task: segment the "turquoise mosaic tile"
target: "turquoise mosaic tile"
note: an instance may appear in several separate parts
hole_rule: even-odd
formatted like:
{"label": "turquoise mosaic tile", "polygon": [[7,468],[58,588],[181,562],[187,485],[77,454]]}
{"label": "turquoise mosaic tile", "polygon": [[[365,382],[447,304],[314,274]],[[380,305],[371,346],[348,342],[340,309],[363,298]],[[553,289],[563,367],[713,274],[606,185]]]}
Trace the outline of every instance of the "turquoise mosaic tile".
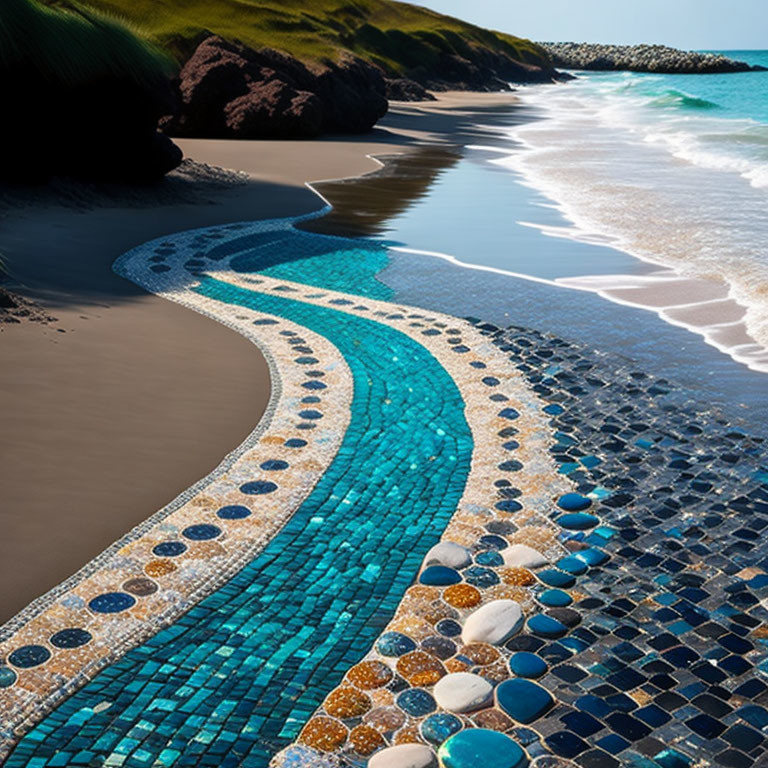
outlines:
{"label": "turquoise mosaic tile", "polygon": [[384,246],[370,241],[331,237],[292,231],[257,233],[234,239],[208,252],[206,256],[213,259],[236,254],[229,265],[236,272],[258,272],[268,277],[306,283],[315,286],[382,300],[392,300],[393,291],[375,277],[389,264],[388,252]]}
{"label": "turquoise mosaic tile", "polygon": [[21,740],[5,765],[15,768],[46,764],[56,755],[69,754],[68,765],[147,766],[265,766],[277,750],[291,741],[327,693],[368,650],[393,613],[429,547],[435,544],[460,499],[470,466],[472,439],[464,416],[462,399],[452,379],[423,347],[397,331],[376,322],[285,298],[261,295],[203,277],[199,292],[220,300],[288,318],[326,336],[343,354],[355,378],[351,421],[340,451],[321,481],[283,529],[245,569],[177,621],[109,667],[52,712]]}

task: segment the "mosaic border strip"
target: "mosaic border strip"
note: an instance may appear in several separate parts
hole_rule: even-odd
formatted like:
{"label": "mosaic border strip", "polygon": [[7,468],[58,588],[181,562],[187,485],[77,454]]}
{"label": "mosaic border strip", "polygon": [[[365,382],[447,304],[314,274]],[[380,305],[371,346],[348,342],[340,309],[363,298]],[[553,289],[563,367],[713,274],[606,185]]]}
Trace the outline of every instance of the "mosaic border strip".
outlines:
{"label": "mosaic border strip", "polygon": [[[446,315],[431,313],[426,317],[415,309],[282,280],[265,281],[212,272],[213,277],[252,290],[259,283],[257,291],[282,295],[289,290],[294,300],[303,291],[312,290],[312,297],[301,296],[300,300],[323,304],[329,300],[336,310],[366,312],[365,316],[404,332],[431,352],[457,383],[466,403],[467,415],[475,440],[471,473],[459,511],[453,518],[443,536],[470,542],[482,520],[491,510],[484,504],[494,493],[490,483],[494,468],[508,459],[507,450],[485,442],[489,425],[502,426],[505,422],[499,411],[501,402],[511,400],[508,395],[496,391],[488,400],[488,383],[480,383],[479,368],[487,366],[486,358],[499,367],[493,370],[514,392],[516,431],[524,432],[523,445],[518,454],[528,462],[524,485],[529,492],[527,503],[530,509],[542,512],[551,504],[552,496],[567,489],[568,485],[555,471],[553,463],[547,459],[547,449],[552,442],[536,398],[525,385],[520,374],[510,369],[504,357],[468,323]],[[147,287],[146,272],[142,269],[130,274],[125,260],[154,246],[164,250],[177,250],[180,240],[220,236],[222,230],[250,229],[261,232],[291,229],[298,219],[287,219],[248,225],[234,225],[197,230],[174,237],[173,241],[159,240],[142,246],[119,260],[121,272]],[[189,301],[189,275],[171,266],[164,257],[162,267],[151,277],[150,290],[199,310],[199,296]],[[544,516],[533,514],[529,518],[538,522],[539,534],[547,536],[554,547],[554,529]],[[212,302],[203,310],[214,318],[223,313],[217,302]],[[462,342],[462,333],[479,346],[474,352]],[[406,318],[414,320],[406,328],[401,321]],[[235,311],[242,314],[248,311],[238,307]],[[306,329],[301,329],[302,335],[310,335]],[[470,357],[475,365],[466,366]],[[280,365],[271,359],[271,365]]]}
{"label": "mosaic border strip", "polygon": [[[226,581],[261,549],[298,507],[335,456],[348,423],[352,389],[351,373],[339,352],[324,338],[291,322],[238,307],[237,318],[219,304],[187,291],[162,294],[168,298],[206,315],[242,334],[263,350],[268,361],[274,386],[266,414],[246,440],[226,457],[215,470],[134,529],[65,582],[36,601],[4,627],[6,635],[0,646],[0,657],[10,659],[16,680],[4,689],[0,709],[3,727],[0,733],[0,755],[6,753],[22,732],[69,694],[133,646],[160,629]],[[245,466],[288,450],[276,444],[284,441],[265,434],[270,431],[291,432],[298,397],[306,369],[271,354],[285,338],[301,339],[323,359],[314,367],[322,367],[334,396],[326,401],[332,408],[317,435],[323,435],[322,447],[313,448],[311,443],[299,452],[308,455],[291,465],[296,487],[284,493],[281,486],[274,498],[283,497],[272,519],[262,520],[262,535],[254,540],[250,527],[229,519],[223,527],[243,529],[236,556],[225,560],[217,541],[183,539],[189,551],[203,557],[211,568],[180,569],[177,578],[173,557],[150,560],[151,554],[144,551],[136,562],[133,552],[151,539],[157,547],[167,532],[178,538],[178,532],[200,524],[199,512],[209,512],[220,502],[243,503],[244,496],[230,484],[217,501],[211,495],[218,485],[252,479]],[[146,245],[119,258],[114,268],[123,276],[136,277],[131,271],[131,259]],[[106,591],[129,579],[146,581],[133,593]],[[183,591],[168,589],[157,591],[157,581],[179,580]],[[86,602],[91,595],[129,595],[94,606],[93,600]],[[102,577],[105,587],[91,591],[87,587]],[[153,566],[152,579],[145,578],[142,566]],[[187,519],[171,529],[174,518],[192,514]],[[170,247],[166,238],[153,242],[160,248]],[[231,548],[233,531],[223,531]],[[139,593],[152,588],[154,597]],[[189,506],[197,506],[197,515],[188,511]],[[52,636],[65,644],[50,644]],[[114,570],[122,571],[121,578],[115,578]],[[119,603],[134,601],[124,609]],[[258,495],[261,508],[266,497]]]}
{"label": "mosaic border strip", "polygon": [[[559,494],[563,499],[572,487],[542,455],[554,442],[549,433],[549,413],[505,359],[492,354],[469,361],[473,372],[467,377],[466,358],[451,353],[471,353],[474,340],[483,348],[487,339],[471,324],[438,314],[404,328],[401,321],[425,318],[412,308],[389,304],[325,289],[308,294],[305,285],[284,280],[234,276],[229,272],[210,276],[237,286],[276,294],[291,291],[292,298],[319,304],[330,303],[348,313],[386,315],[374,319],[400,329],[424,344],[425,323],[430,341],[426,345],[455,379],[467,406],[467,417],[475,439],[473,466],[462,503],[442,535],[441,543],[427,555],[418,583],[408,590],[396,614],[369,653],[348,674],[302,731],[298,746],[289,747],[273,760],[272,766],[355,765],[384,747],[381,760],[423,760],[426,766],[435,759],[433,751],[419,738],[419,717],[411,717],[393,707],[395,696],[388,688],[390,681],[399,680],[400,697],[410,693],[430,699],[426,690],[442,679],[472,678],[473,685],[491,677],[500,683],[512,679],[506,658],[483,633],[492,635],[498,610],[516,610],[517,632],[526,618],[535,616],[554,627],[560,622],[537,608],[535,587],[561,577],[571,586],[575,579],[568,572],[546,567],[557,561],[582,574],[594,563],[574,557],[560,540],[563,529],[548,517]],[[444,619],[464,622],[477,612],[474,624],[487,624],[476,641],[466,640],[467,656],[442,665],[439,648],[419,651],[419,643],[434,634],[429,624],[442,614]],[[474,566],[471,583],[438,583],[427,572],[456,565],[452,558],[465,558],[463,568],[472,563],[472,553],[487,546],[488,565],[504,565],[500,579],[488,568]],[[493,509],[466,499],[488,499],[496,495],[487,485],[495,470],[514,466],[521,502],[507,501]],[[460,719],[442,710],[465,728],[476,727],[483,738],[507,716],[497,709],[480,721]],[[510,441],[496,456],[490,446],[500,443],[496,433],[510,437],[504,413],[514,417],[514,460],[509,460]],[[536,488],[545,468],[554,472],[547,492],[538,496],[525,493]],[[595,563],[604,559],[602,552],[584,546]],[[400,652],[383,651],[394,643],[402,644]],[[499,748],[516,746],[507,736]],[[598,518],[582,516],[594,528]],[[531,682],[531,694],[545,690]],[[412,744],[412,755],[397,750]],[[485,526],[490,522],[496,525],[492,535]],[[451,597],[441,604],[440,598],[452,590]],[[572,502],[589,506],[589,498]],[[446,638],[445,646],[459,647]],[[470,386],[481,379],[481,388]],[[393,734],[391,743],[383,733]]]}

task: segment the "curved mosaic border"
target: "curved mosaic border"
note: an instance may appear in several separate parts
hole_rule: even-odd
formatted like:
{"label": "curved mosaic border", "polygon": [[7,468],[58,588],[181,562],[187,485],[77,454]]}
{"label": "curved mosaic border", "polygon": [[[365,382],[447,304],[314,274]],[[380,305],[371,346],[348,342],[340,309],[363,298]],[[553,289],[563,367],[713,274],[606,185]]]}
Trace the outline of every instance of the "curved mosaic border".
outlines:
{"label": "curved mosaic border", "polygon": [[[334,310],[359,314],[397,329],[424,346],[454,379],[462,394],[475,445],[470,476],[461,503],[443,537],[472,547],[490,518],[507,519],[515,510],[510,499],[500,501],[500,485],[492,479],[497,471],[516,472],[527,509],[515,518],[519,522],[536,522],[537,544],[553,557],[560,551],[555,543],[556,530],[544,514],[555,496],[570,488],[546,455],[552,440],[536,396],[528,389],[519,373],[510,369],[505,357],[473,325],[449,316],[398,305],[283,280],[242,277],[229,272],[210,271],[203,259],[186,260],[182,268],[180,256],[187,249],[208,247],[228,232],[247,229],[251,232],[290,230],[296,222],[306,217],[196,230],[146,244],[121,258],[115,269],[152,291],[211,316],[242,332],[240,324],[254,320],[245,308],[222,308],[218,302],[203,298],[189,290],[196,274],[202,273],[252,291],[278,295],[290,290],[292,299],[323,305],[330,302]],[[521,433],[521,443],[514,442],[515,454],[525,461],[509,460],[510,447],[487,441],[491,429],[508,434]],[[134,642],[125,638],[124,648],[110,649],[94,668],[80,673],[92,675]],[[60,685],[46,705],[50,707],[87,678],[81,678],[67,686]],[[505,584],[494,591],[495,595],[521,596],[516,584]],[[321,338],[304,328],[298,328],[302,336],[312,336],[312,349],[322,347]],[[153,247],[156,253],[150,276],[142,261]],[[201,483],[188,490],[188,501],[201,491]],[[281,367],[280,355],[269,357],[271,366]],[[161,620],[169,624],[175,614],[166,613]],[[232,312],[240,315],[238,324],[231,320]],[[211,591],[213,582],[208,582],[201,589]],[[34,717],[42,714],[38,703]],[[542,547],[541,538],[547,538],[547,547]],[[147,632],[151,633],[163,625],[158,624]],[[220,258],[222,267],[229,260]],[[113,607],[106,598],[106,609]],[[163,520],[172,512],[167,508]],[[280,415],[277,407],[271,415]],[[401,618],[402,608],[394,621]],[[284,327],[290,323],[278,320]]]}
{"label": "curved mosaic border", "polygon": [[[282,526],[314,486],[336,454],[349,420],[352,385],[351,372],[337,349],[324,338],[295,323],[238,307],[237,312],[189,291],[175,291],[162,295],[226,324],[262,348],[270,366],[274,384],[267,413],[252,434],[211,473],[122,538],[68,580],[38,600],[6,625],[0,656],[9,660],[2,677],[0,754],[8,751],[18,736],[65,697],[129,649],[164,626],[223,583],[252,558]],[[330,411],[313,437],[322,439],[322,444],[309,441],[306,446],[286,447],[284,438],[272,433],[283,432],[297,439],[306,432],[296,431],[296,407],[305,390],[307,366],[290,362],[293,354],[272,354],[289,340],[299,340],[317,356],[310,368],[320,369],[331,395],[323,400]],[[127,253],[114,266],[121,275],[137,279],[132,263],[148,246],[167,250],[172,247],[165,237]],[[233,507],[245,507],[249,515],[241,519],[242,510],[210,519],[217,506]],[[248,504],[251,494],[257,494],[259,511]],[[278,473],[281,485],[271,488],[271,477]],[[241,492],[254,477],[260,477],[247,493]],[[181,539],[187,551],[178,558]],[[293,457],[289,468],[282,454]],[[255,461],[259,471],[248,470]]]}
{"label": "curved mosaic border", "polygon": [[[297,744],[274,758],[273,766],[321,766],[360,762],[382,749],[381,765],[398,765],[399,759],[423,759],[425,766],[436,759],[428,744],[439,746],[438,736],[426,737],[423,725],[438,722],[444,731],[450,719],[459,734],[475,729],[474,739],[487,739],[490,731],[507,740],[495,748],[518,749],[522,766],[528,755],[503,733],[517,722],[531,722],[509,703],[509,698],[539,698],[541,712],[556,704],[547,690],[511,670],[511,653],[499,647],[523,628],[544,637],[561,637],[579,622],[578,614],[568,607],[574,600],[563,588],[573,588],[577,577],[608,558],[603,552],[574,539],[565,547],[570,531],[594,528],[600,520],[584,511],[592,500],[568,492],[573,486],[556,472],[546,453],[553,443],[548,422],[557,406],[542,404],[494,345],[472,324],[442,315],[426,316],[410,308],[372,300],[325,289],[309,293],[303,284],[259,276],[258,291],[278,294],[289,289],[293,298],[367,316],[397,328],[424,344],[451,374],[462,392],[475,442],[473,466],[462,503],[443,534],[440,544],[427,555],[417,583],[408,590],[397,612],[373,648],[348,674],[304,728]],[[454,623],[465,642],[436,637],[431,625],[443,619]],[[502,473],[516,480],[515,496],[502,497],[492,508],[486,501],[495,495],[489,484],[494,472],[503,478],[493,483],[499,494],[510,486]],[[448,703],[473,684],[488,690],[470,706]],[[226,272],[210,274],[217,280],[253,290],[253,279]],[[398,754],[398,747],[415,744],[423,746],[422,756]],[[434,686],[444,678],[450,693],[433,698]],[[526,690],[507,692],[497,685],[506,682]],[[440,756],[447,761],[448,744]],[[550,593],[542,602],[542,589]],[[559,495],[561,508],[554,507]]]}

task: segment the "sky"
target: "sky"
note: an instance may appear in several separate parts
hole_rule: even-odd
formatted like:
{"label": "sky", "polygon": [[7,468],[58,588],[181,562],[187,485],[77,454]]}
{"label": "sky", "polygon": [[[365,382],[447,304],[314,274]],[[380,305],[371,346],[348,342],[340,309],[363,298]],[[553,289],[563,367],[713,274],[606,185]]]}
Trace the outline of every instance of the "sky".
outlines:
{"label": "sky", "polygon": [[479,25],[539,41],[556,41],[599,42],[619,44],[656,43],[687,49],[768,49],[768,0],[410,0],[416,3]]}

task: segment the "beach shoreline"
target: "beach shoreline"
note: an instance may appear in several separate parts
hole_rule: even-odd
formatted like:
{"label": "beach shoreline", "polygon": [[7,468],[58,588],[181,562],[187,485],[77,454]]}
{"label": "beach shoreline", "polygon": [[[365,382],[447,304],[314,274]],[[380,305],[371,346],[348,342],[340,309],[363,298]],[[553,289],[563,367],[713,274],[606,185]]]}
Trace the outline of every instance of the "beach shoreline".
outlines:
{"label": "beach shoreline", "polygon": [[313,141],[179,141],[187,155],[197,161],[246,173],[248,178],[204,187],[203,195],[195,199],[194,181],[180,197],[143,202],[133,196],[68,200],[58,205],[48,198],[4,216],[0,251],[22,295],[33,300],[58,319],[52,324],[23,323],[4,326],[0,339],[4,365],[0,371],[0,422],[6,443],[0,481],[4,489],[7,535],[0,546],[0,573],[7,587],[0,605],[1,622],[68,577],[122,535],[208,473],[256,427],[270,397],[269,372],[264,358],[247,340],[215,322],[136,288],[111,272],[114,260],[132,247],[162,235],[208,225],[294,216],[320,209],[324,201],[307,183],[321,179],[355,177],[381,167],[371,156],[409,152],[409,148],[452,143],[486,117],[517,102],[514,94],[448,93],[435,103],[396,105],[378,130],[360,137],[331,137]]}

